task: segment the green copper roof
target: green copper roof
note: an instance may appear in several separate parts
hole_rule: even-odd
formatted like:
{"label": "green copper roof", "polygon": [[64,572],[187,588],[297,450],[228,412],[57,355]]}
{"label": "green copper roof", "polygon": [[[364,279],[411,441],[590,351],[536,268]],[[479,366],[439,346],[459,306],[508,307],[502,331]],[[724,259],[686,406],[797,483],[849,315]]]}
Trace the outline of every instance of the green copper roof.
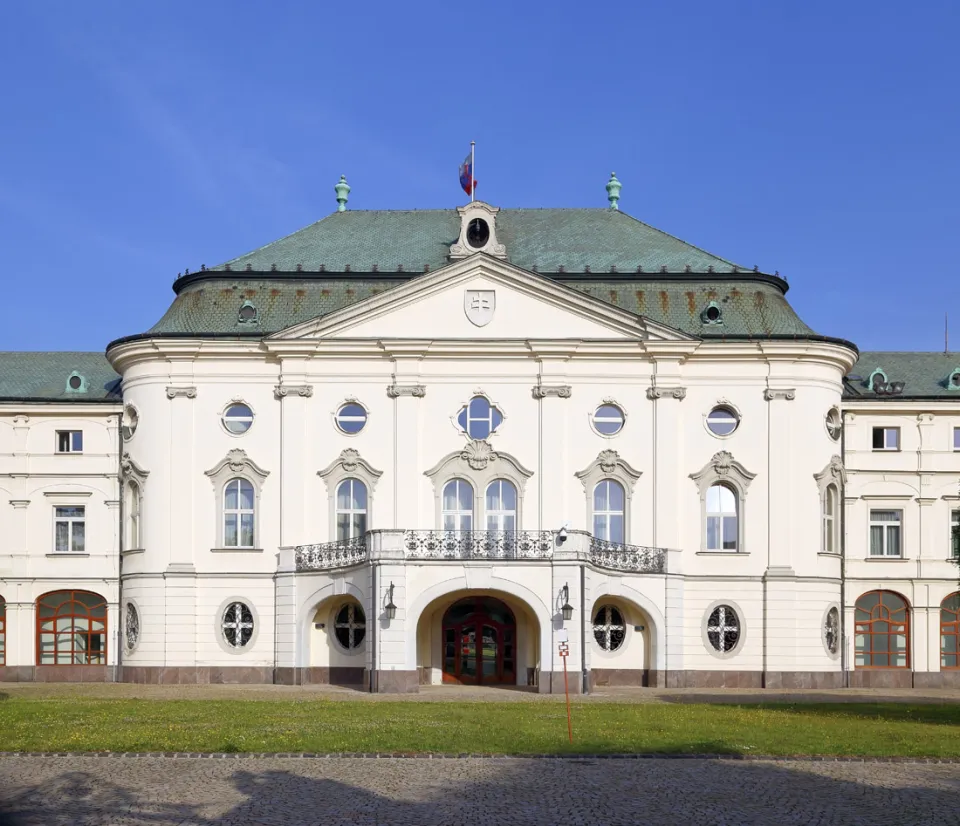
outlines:
{"label": "green copper roof", "polygon": [[[165,315],[149,332],[163,334],[210,334],[265,335],[331,312],[399,285],[403,279],[374,277],[352,278],[300,278],[232,277],[207,276],[184,286]],[[560,281],[570,288],[694,335],[812,336],[814,332],[798,318],[778,287],[768,281],[687,278],[671,280],[657,278],[618,280],[582,276]],[[701,315],[712,300],[721,310],[722,324],[707,324]],[[257,309],[257,323],[239,321],[239,308],[248,301]]]}
{"label": "green copper roof", "polygon": [[[903,398],[926,398],[960,402],[960,390],[948,390],[950,375],[960,368],[960,353],[884,351],[862,352],[858,361],[847,376],[844,394],[847,399],[868,399],[894,402]],[[904,382],[903,391],[897,395],[877,395],[868,384],[870,377],[876,369],[881,369],[889,382]]]}
{"label": "green copper roof", "polygon": [[[0,400],[42,400],[75,403],[85,403],[109,400],[119,402],[120,377],[112,368],[103,353],[79,352],[0,352]],[[82,376],[85,392],[67,391],[68,378],[75,373]]]}
{"label": "green copper roof", "polygon": [[[495,218],[498,241],[506,246],[507,260],[525,269],[543,272],[636,272],[639,266],[646,272],[709,272],[711,267],[716,273],[747,272],[746,268],[709,253],[614,209],[501,209]],[[456,210],[392,211],[349,210],[335,213],[286,237],[220,265],[214,270],[293,271],[362,272],[423,272],[425,267],[436,269],[446,264],[450,246],[457,241],[461,220]]]}

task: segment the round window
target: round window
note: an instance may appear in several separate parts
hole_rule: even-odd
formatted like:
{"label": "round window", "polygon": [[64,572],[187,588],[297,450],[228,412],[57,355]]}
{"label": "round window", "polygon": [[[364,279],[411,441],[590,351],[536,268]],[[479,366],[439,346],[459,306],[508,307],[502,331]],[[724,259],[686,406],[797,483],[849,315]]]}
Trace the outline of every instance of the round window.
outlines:
{"label": "round window", "polygon": [[70,388],[75,390],[79,390],[82,386],[83,379],[78,375],[74,375],[69,378],[69,384]]}
{"label": "round window", "polygon": [[357,648],[362,642],[365,636],[365,616],[361,607],[354,603],[349,603],[342,606],[336,616],[334,625],[336,638],[342,647],[349,650]]}
{"label": "round window", "polygon": [[136,409],[128,405],[124,409],[122,424],[122,433],[124,441],[132,439],[137,429],[139,421],[139,415]]}
{"label": "round window", "polygon": [[254,619],[250,608],[242,602],[235,602],[229,604],[225,610],[221,622],[221,627],[224,639],[228,645],[234,648],[241,648],[248,644],[253,634],[254,628]]}
{"label": "round window", "polygon": [[741,624],[736,612],[732,607],[725,605],[719,605],[711,613],[707,622],[707,637],[711,646],[719,653],[729,653],[735,649],[740,639],[741,633]]}
{"label": "round window", "polygon": [[714,435],[721,436],[727,436],[733,433],[739,425],[740,421],[739,417],[735,411],[728,407],[722,406],[717,406],[707,416],[707,427]]}
{"label": "round window", "polygon": [[840,439],[842,428],[842,422],[840,413],[837,408],[831,408],[827,413],[825,419],[826,428],[830,437],[835,441]]}
{"label": "round window", "polygon": [[131,651],[136,648],[139,640],[140,626],[139,616],[136,607],[131,603],[127,603],[125,619],[125,629],[126,645],[127,649]]}
{"label": "round window", "polygon": [[237,403],[229,406],[224,413],[222,419],[224,426],[228,432],[235,434],[241,434],[249,430],[252,425],[254,418],[251,408],[245,404]]}
{"label": "round window", "polygon": [[621,647],[625,638],[625,625],[623,617],[619,609],[611,605],[600,606],[594,617],[593,624],[594,637],[600,647],[606,651],[615,651]]}
{"label": "round window", "polygon": [[593,416],[593,424],[598,433],[609,436],[617,434],[623,428],[625,418],[622,410],[615,405],[609,404],[603,404],[595,412]]}
{"label": "round window", "polygon": [[343,432],[349,434],[355,434],[360,432],[366,424],[367,418],[367,411],[360,404],[351,402],[341,406],[337,412],[335,419],[338,428]]}

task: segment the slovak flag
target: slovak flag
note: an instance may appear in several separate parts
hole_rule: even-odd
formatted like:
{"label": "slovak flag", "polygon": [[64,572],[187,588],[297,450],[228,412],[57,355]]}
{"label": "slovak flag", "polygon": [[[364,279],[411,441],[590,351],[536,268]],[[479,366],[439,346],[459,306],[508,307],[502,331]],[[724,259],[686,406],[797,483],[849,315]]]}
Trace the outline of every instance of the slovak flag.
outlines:
{"label": "slovak flag", "polygon": [[472,152],[466,156],[459,168],[459,175],[460,185],[467,194],[473,196],[477,183],[473,176],[473,171]]}

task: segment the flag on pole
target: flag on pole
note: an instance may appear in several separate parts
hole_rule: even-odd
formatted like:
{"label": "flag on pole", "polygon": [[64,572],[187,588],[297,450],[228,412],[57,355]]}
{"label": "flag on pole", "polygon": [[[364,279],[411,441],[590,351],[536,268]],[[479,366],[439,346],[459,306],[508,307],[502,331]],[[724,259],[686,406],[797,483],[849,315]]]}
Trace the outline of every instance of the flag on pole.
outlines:
{"label": "flag on pole", "polygon": [[459,167],[459,175],[460,185],[467,194],[473,197],[477,183],[474,177],[473,149],[466,157]]}

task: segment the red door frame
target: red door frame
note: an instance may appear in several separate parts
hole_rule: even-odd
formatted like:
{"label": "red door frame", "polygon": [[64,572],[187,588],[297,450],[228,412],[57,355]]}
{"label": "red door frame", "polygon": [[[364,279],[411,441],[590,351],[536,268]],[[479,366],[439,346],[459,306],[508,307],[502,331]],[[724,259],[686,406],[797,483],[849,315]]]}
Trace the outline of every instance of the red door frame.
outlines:
{"label": "red door frame", "polygon": [[[455,660],[454,673],[449,673],[446,669],[445,650],[442,665],[442,679],[444,683],[461,684],[516,684],[517,631],[515,616],[510,607],[495,597],[479,596],[459,600],[447,608],[443,617],[441,645],[445,648],[447,644],[447,632],[452,630],[454,634]],[[493,628],[497,635],[497,648],[495,676],[484,679],[483,666],[483,626]],[[474,643],[476,667],[476,676],[462,676],[462,645],[463,633],[474,629]],[[475,601],[475,610],[462,623],[449,623],[447,617],[451,608],[466,601]],[[484,612],[482,604],[484,600],[494,600],[501,604],[513,623],[500,623]],[[513,654],[510,660],[513,666],[513,671],[504,671],[504,653],[505,643],[513,647]],[[509,644],[504,641],[505,631],[512,635]]]}

